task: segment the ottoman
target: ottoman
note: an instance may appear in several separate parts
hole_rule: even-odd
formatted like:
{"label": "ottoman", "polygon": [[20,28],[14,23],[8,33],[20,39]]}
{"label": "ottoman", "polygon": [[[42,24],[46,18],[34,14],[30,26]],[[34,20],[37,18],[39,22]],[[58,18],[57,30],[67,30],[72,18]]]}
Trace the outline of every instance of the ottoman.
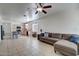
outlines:
{"label": "ottoman", "polygon": [[74,43],[67,40],[61,40],[57,41],[54,45],[54,51],[56,52],[57,51],[65,55],[72,56],[74,56],[78,54],[78,52],[77,45]]}

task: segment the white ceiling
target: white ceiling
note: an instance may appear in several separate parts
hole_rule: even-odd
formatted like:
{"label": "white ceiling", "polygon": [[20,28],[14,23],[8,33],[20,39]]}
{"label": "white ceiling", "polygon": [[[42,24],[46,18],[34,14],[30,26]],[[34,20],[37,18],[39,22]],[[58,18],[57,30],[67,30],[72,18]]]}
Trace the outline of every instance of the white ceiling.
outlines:
{"label": "white ceiling", "polygon": [[[64,3],[66,4],[62,3],[64,4],[54,3],[49,4],[51,5],[52,5],[52,8],[48,9],[45,10],[48,12],[46,15],[42,13],[39,13],[36,15],[35,16],[36,4],[32,3],[0,3],[0,19],[4,20],[5,21],[18,22],[26,22],[28,20],[32,20],[40,18],[46,16],[50,14],[54,14],[53,13],[65,10],[67,10],[73,7],[78,5],[79,6],[78,4],[70,4]],[[26,17],[23,16],[25,13]],[[44,4],[44,5],[48,5],[48,4]]]}

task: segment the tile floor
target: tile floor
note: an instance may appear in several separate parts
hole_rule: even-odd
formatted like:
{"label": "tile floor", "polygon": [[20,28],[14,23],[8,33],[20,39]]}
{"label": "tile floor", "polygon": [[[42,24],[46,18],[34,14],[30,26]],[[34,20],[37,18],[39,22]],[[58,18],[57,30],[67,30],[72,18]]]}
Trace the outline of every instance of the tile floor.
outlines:
{"label": "tile floor", "polygon": [[25,37],[21,36],[17,39],[6,39],[1,41],[0,44],[0,56],[58,56],[62,54],[54,53],[54,49],[53,46],[39,41],[39,40],[36,39],[38,38],[29,37]]}

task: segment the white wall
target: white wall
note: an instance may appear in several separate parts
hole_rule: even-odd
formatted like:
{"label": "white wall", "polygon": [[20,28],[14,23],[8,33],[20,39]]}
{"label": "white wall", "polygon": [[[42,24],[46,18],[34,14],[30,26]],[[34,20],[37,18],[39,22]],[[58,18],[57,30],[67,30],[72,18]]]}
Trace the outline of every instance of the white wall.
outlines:
{"label": "white wall", "polygon": [[34,32],[38,32],[38,23],[34,23],[33,25],[32,23],[32,31]]}
{"label": "white wall", "polygon": [[44,31],[49,32],[62,33],[68,33],[75,34],[79,34],[79,11],[76,9],[70,9],[72,10],[68,10],[55,13],[42,18],[41,18],[38,20],[37,21],[39,25],[39,32],[41,28],[42,30],[43,28],[43,32],[46,32]]}

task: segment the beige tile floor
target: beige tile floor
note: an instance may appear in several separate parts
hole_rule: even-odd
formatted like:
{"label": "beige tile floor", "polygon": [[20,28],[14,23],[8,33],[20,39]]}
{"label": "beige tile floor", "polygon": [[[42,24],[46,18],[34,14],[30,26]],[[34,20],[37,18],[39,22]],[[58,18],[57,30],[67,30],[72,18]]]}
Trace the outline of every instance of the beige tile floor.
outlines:
{"label": "beige tile floor", "polygon": [[25,37],[21,36],[17,39],[6,39],[1,41],[0,44],[0,56],[57,56],[62,55],[58,53],[54,53],[54,49],[53,46],[39,41],[39,40],[36,39],[38,38],[29,37]]}

